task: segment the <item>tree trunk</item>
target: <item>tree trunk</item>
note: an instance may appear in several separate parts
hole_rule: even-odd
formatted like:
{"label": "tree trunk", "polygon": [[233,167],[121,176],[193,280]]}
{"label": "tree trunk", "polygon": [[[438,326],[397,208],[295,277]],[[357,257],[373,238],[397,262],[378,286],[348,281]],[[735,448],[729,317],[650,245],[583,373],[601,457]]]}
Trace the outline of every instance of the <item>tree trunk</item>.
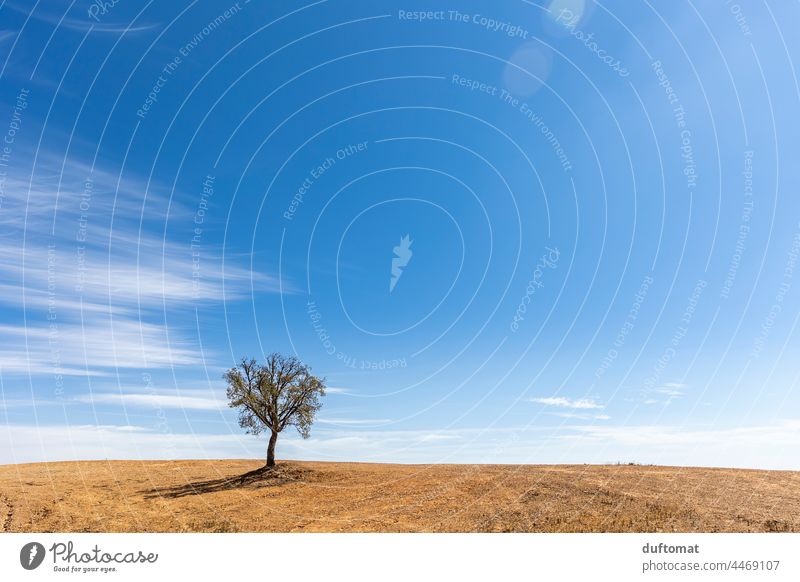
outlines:
{"label": "tree trunk", "polygon": [[269,441],[267,452],[267,458],[266,467],[273,467],[275,464],[275,448],[278,436],[278,432],[272,431]]}

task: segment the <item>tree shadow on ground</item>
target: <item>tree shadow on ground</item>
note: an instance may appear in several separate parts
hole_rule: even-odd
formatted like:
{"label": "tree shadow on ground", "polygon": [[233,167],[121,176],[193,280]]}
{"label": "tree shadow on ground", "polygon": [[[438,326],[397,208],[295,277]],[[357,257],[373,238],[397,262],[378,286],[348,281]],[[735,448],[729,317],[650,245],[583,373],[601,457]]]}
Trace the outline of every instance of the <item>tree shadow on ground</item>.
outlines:
{"label": "tree shadow on ground", "polygon": [[289,483],[302,483],[307,481],[310,470],[284,465],[277,465],[273,467],[261,467],[243,474],[215,479],[194,482],[168,487],[150,489],[142,491],[147,499],[162,497],[173,498],[240,489],[271,487],[283,485]]}

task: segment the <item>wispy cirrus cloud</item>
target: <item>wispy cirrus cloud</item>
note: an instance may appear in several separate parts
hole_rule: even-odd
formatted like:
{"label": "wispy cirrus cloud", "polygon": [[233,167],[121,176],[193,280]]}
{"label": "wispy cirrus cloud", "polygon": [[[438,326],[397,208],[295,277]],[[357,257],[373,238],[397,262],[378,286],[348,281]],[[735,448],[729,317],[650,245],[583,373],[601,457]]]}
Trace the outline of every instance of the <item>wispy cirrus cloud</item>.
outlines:
{"label": "wispy cirrus cloud", "polygon": [[[138,33],[153,30],[161,25],[151,23],[134,25],[119,21],[110,21],[110,17],[102,21],[98,18],[91,18],[90,13],[91,8],[86,8],[84,4],[80,4],[70,11],[71,6],[62,3],[46,4],[37,3],[34,9],[26,5],[18,5],[13,2],[6,2],[5,6],[25,16],[51,26],[83,33],[90,30],[94,32],[103,33],[120,34],[124,32],[131,33]],[[99,8],[96,14],[100,13]]]}
{"label": "wispy cirrus cloud", "polygon": [[586,399],[571,399],[564,397],[539,397],[531,398],[530,401],[547,406],[553,407],[575,409],[603,409],[604,406],[592,400]]}
{"label": "wispy cirrus cloud", "polygon": [[572,419],[585,420],[610,420],[610,416],[606,414],[592,414],[573,412],[558,412],[552,414],[562,418]]}
{"label": "wispy cirrus cloud", "polygon": [[326,394],[331,395],[335,394],[346,395],[350,395],[355,392],[351,390],[343,387],[338,387],[330,386],[326,388]]}
{"label": "wispy cirrus cloud", "polygon": [[[360,430],[317,427],[308,441],[288,431],[280,439],[281,457],[314,460],[434,463],[610,463],[625,458],[648,464],[800,470],[800,419],[784,419],[773,423],[739,427],[615,426],[580,424],[556,428],[546,427],[498,428],[494,429],[460,428],[429,430]],[[0,431],[0,463],[89,459],[184,459],[263,458],[265,440],[236,431],[218,434],[174,433],[146,426],[73,425],[11,425]]]}
{"label": "wispy cirrus cloud", "polygon": [[[67,163],[59,156],[46,152],[41,154],[33,176],[11,175],[6,178],[0,223],[5,235],[0,251],[0,278],[7,287],[13,284],[25,291],[41,291],[55,280],[60,296],[80,296],[84,302],[152,304],[167,301],[238,299],[249,292],[251,287],[258,292],[278,292],[281,287],[276,277],[250,270],[230,260],[223,265],[222,256],[206,241],[197,255],[191,246],[189,233],[182,239],[151,234],[164,232],[164,222],[170,219],[193,226],[193,210],[180,203],[177,196],[165,195],[170,190],[156,183],[149,183],[131,175],[120,176],[110,169],[91,165],[72,157]],[[5,302],[19,299],[19,293],[9,293],[0,297]],[[284,280],[283,292],[291,292],[293,286]]]}
{"label": "wispy cirrus cloud", "polygon": [[202,363],[202,357],[192,342],[174,330],[170,333],[166,326],[131,319],[120,318],[112,320],[102,320],[96,319],[84,324],[64,324],[54,329],[45,322],[31,322],[19,325],[0,325],[0,342],[9,347],[0,352],[0,372],[5,373],[55,374],[78,376],[109,374],[114,369],[135,369],[168,367],[176,365],[198,365]]}
{"label": "wispy cirrus cloud", "polygon": [[345,418],[329,418],[321,417],[315,421],[321,424],[326,424],[346,426],[359,425],[378,425],[392,423],[391,419],[367,419]]}
{"label": "wispy cirrus cloud", "polygon": [[644,397],[644,404],[663,404],[667,405],[675,400],[685,396],[688,385],[683,383],[673,382],[666,382],[647,391]]}
{"label": "wispy cirrus cloud", "polygon": [[668,382],[670,383],[665,383],[658,387],[653,390],[654,392],[668,396],[673,398],[682,397],[686,392],[687,385],[682,383]]}
{"label": "wispy cirrus cloud", "polygon": [[161,194],[170,190],[156,183],[148,183],[132,175],[120,176],[109,167],[93,166],[78,159],[66,160],[46,151],[38,153],[35,171],[25,176],[11,173],[5,180],[0,220],[0,302],[7,318],[0,330],[0,343],[7,347],[0,355],[0,373],[28,374],[99,375],[115,368],[153,368],[196,365],[203,361],[198,349],[190,339],[195,325],[184,327],[186,313],[208,303],[240,300],[254,293],[292,292],[292,285],[268,274],[251,271],[235,258],[225,261],[209,241],[199,249],[191,247],[189,235],[166,235],[165,221],[174,220],[193,231],[193,210],[181,205],[178,196]]}
{"label": "wispy cirrus cloud", "polygon": [[164,393],[121,392],[117,393],[104,392],[80,395],[75,399],[79,402],[96,405],[114,405],[129,408],[165,408],[187,410],[195,410],[216,411],[229,409],[228,404],[224,398],[216,397],[207,390],[174,391],[170,394]]}

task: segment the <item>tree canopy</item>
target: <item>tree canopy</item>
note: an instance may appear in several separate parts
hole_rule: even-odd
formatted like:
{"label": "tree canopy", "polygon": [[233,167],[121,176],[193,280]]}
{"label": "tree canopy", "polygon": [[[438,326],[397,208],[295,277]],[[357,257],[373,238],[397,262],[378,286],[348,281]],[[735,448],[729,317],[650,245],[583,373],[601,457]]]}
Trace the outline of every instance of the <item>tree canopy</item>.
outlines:
{"label": "tree canopy", "polygon": [[325,379],[312,375],[310,368],[294,357],[271,353],[262,366],[254,359],[242,358],[239,365],[228,370],[223,376],[228,386],[226,391],[230,406],[239,410],[239,424],[249,433],[257,435],[264,431],[270,431],[271,435],[266,464],[271,467],[274,463],[274,451],[277,435],[287,427],[294,426],[303,438],[308,438],[316,413],[322,407],[321,399],[325,394]]}

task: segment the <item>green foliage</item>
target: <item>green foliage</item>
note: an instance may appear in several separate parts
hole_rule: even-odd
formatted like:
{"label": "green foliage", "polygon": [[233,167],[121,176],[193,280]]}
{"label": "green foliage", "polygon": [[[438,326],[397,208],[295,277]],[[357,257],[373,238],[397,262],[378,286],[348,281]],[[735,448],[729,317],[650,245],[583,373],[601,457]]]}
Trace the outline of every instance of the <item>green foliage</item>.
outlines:
{"label": "green foliage", "polygon": [[296,358],[273,353],[268,356],[264,365],[258,364],[255,359],[243,358],[238,366],[230,369],[223,376],[229,386],[226,391],[230,407],[239,409],[239,425],[249,433],[258,434],[265,430],[278,433],[288,426],[295,426],[302,438],[308,438],[316,413],[322,407],[321,399],[325,394],[325,379],[313,376],[310,369]]}

